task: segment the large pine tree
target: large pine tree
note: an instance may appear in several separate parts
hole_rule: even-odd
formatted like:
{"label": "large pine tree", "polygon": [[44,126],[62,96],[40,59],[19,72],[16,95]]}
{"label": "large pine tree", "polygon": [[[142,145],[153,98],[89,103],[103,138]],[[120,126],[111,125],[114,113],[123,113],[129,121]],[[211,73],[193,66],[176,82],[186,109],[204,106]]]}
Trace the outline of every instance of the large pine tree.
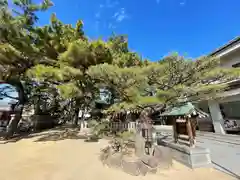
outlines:
{"label": "large pine tree", "polygon": [[[1,1],[0,32],[0,77],[2,81],[16,86],[19,96],[19,102],[16,108],[16,116],[9,125],[8,134],[11,135],[15,132],[22,113],[23,107],[26,101],[26,92],[24,92],[22,81],[30,84],[32,94],[37,94],[38,100],[44,94],[51,95],[51,101],[55,102],[60,99],[70,103],[73,122],[77,125],[79,111],[90,107],[98,94],[101,88],[107,89],[111,95],[111,106],[108,111],[116,111],[136,109],[141,109],[143,122],[152,112],[160,110],[164,107],[184,101],[190,101],[213,98],[215,94],[226,89],[226,85],[222,83],[238,76],[239,69],[224,69],[219,67],[219,59],[208,57],[202,57],[196,60],[190,59],[174,54],[165,58],[159,62],[151,62],[147,60],[143,60],[136,52],[132,52],[129,48],[126,36],[118,36],[114,35],[106,41],[100,40],[89,40],[85,35],[83,29],[83,22],[79,20],[75,26],[63,23],[53,14],[48,25],[40,26],[35,25],[38,19],[35,13],[38,11],[44,11],[53,5],[49,0],[44,0],[41,4],[37,5],[29,0],[17,0],[13,2],[15,7],[11,11],[7,0]],[[148,124],[148,120],[143,123]]]}

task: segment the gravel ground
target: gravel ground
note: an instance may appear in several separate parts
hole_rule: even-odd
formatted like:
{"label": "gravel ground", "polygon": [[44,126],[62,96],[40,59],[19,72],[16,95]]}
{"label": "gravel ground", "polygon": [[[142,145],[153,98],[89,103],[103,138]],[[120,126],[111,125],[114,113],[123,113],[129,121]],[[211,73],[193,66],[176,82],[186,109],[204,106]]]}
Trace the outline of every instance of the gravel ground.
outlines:
{"label": "gravel ground", "polygon": [[108,144],[106,140],[102,140],[98,143],[87,143],[80,139],[71,139],[56,141],[50,141],[46,138],[39,141],[40,136],[32,138],[25,139],[12,143],[0,144],[0,179],[3,180],[81,180],[124,180],[122,179],[130,180],[160,180],[211,180],[215,179],[222,180],[233,180],[234,178],[214,169],[208,168],[204,168],[192,170],[176,162],[171,169],[162,171],[154,175],[150,174],[144,177],[139,176],[137,177],[128,175],[118,170],[108,168],[102,165],[98,158],[99,156],[100,149],[104,147]]}

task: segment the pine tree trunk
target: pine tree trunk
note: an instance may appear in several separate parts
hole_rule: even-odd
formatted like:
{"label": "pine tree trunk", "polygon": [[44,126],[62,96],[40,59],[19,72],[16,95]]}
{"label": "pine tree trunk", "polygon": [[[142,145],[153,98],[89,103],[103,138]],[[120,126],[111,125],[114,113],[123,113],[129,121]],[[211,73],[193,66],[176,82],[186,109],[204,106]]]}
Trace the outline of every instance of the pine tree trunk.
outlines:
{"label": "pine tree trunk", "polygon": [[15,132],[16,134],[18,131],[18,124],[20,121],[22,117],[23,107],[23,105],[17,105],[19,106],[14,108],[17,108],[17,110],[15,110],[15,113],[11,119],[7,127],[6,138],[9,138],[13,136]]}
{"label": "pine tree trunk", "polygon": [[7,127],[6,136],[8,138],[12,137],[18,130],[18,124],[20,121],[22,117],[23,110],[25,102],[26,102],[26,98],[23,86],[20,80],[10,80],[6,82],[10,84],[15,87],[18,93],[18,102],[13,109],[14,115],[11,119]]}
{"label": "pine tree trunk", "polygon": [[79,99],[75,98],[74,100],[73,107],[73,112],[72,116],[73,114],[72,121],[72,125],[73,127],[77,127],[78,126],[79,118],[79,113],[80,109],[79,104],[80,106],[79,102]]}
{"label": "pine tree trunk", "polygon": [[77,127],[78,125],[79,118],[79,114],[80,108],[78,107],[76,107],[74,111],[74,118],[73,123],[74,127]]}
{"label": "pine tree trunk", "polygon": [[38,95],[36,99],[34,101],[35,105],[34,103],[34,114],[36,115],[40,115],[41,114],[40,101],[40,96]]}

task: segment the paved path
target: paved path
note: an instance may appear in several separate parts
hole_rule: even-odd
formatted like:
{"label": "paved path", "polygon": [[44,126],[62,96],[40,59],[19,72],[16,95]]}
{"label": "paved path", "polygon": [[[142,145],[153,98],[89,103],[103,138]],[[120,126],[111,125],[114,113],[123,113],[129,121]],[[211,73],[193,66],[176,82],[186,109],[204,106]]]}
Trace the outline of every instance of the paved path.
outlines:
{"label": "paved path", "polygon": [[215,168],[232,175],[240,179],[240,135],[239,138],[233,137],[232,140],[229,140],[229,137],[223,138],[225,137],[217,137],[216,141],[215,139],[210,137],[198,136],[197,141],[197,145],[201,146],[202,147],[209,148],[211,152],[211,156],[212,162]]}
{"label": "paved path", "polygon": [[[226,173],[231,175],[236,178],[240,179],[240,135],[223,135],[206,132],[199,132],[198,130],[197,135],[197,145],[206,148],[210,149],[212,162],[214,167],[219,170]],[[165,132],[167,136],[172,133],[172,129],[160,129],[159,132]]]}

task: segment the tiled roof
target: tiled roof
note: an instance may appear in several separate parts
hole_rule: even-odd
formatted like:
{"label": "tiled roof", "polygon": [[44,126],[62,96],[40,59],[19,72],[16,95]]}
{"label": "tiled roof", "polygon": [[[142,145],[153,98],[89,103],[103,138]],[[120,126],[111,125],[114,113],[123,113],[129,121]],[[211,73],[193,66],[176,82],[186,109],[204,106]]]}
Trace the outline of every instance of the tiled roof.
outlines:
{"label": "tiled roof", "polygon": [[228,48],[233,46],[238,43],[240,43],[240,36],[237,37],[231,40],[227,43],[214,51],[213,52],[208,55],[210,56],[214,56]]}
{"label": "tiled roof", "polygon": [[174,107],[166,108],[168,109],[159,116],[182,116],[195,115],[193,114],[198,115],[202,117],[206,117],[209,115],[205,113],[199,109],[194,106],[191,102],[187,102],[177,106],[172,106]]}
{"label": "tiled roof", "polygon": [[194,111],[195,107],[191,104],[193,103],[187,103],[180,106],[176,106],[171,108],[169,108],[164,112],[160,115],[163,116],[176,116],[187,115],[191,114]]}

